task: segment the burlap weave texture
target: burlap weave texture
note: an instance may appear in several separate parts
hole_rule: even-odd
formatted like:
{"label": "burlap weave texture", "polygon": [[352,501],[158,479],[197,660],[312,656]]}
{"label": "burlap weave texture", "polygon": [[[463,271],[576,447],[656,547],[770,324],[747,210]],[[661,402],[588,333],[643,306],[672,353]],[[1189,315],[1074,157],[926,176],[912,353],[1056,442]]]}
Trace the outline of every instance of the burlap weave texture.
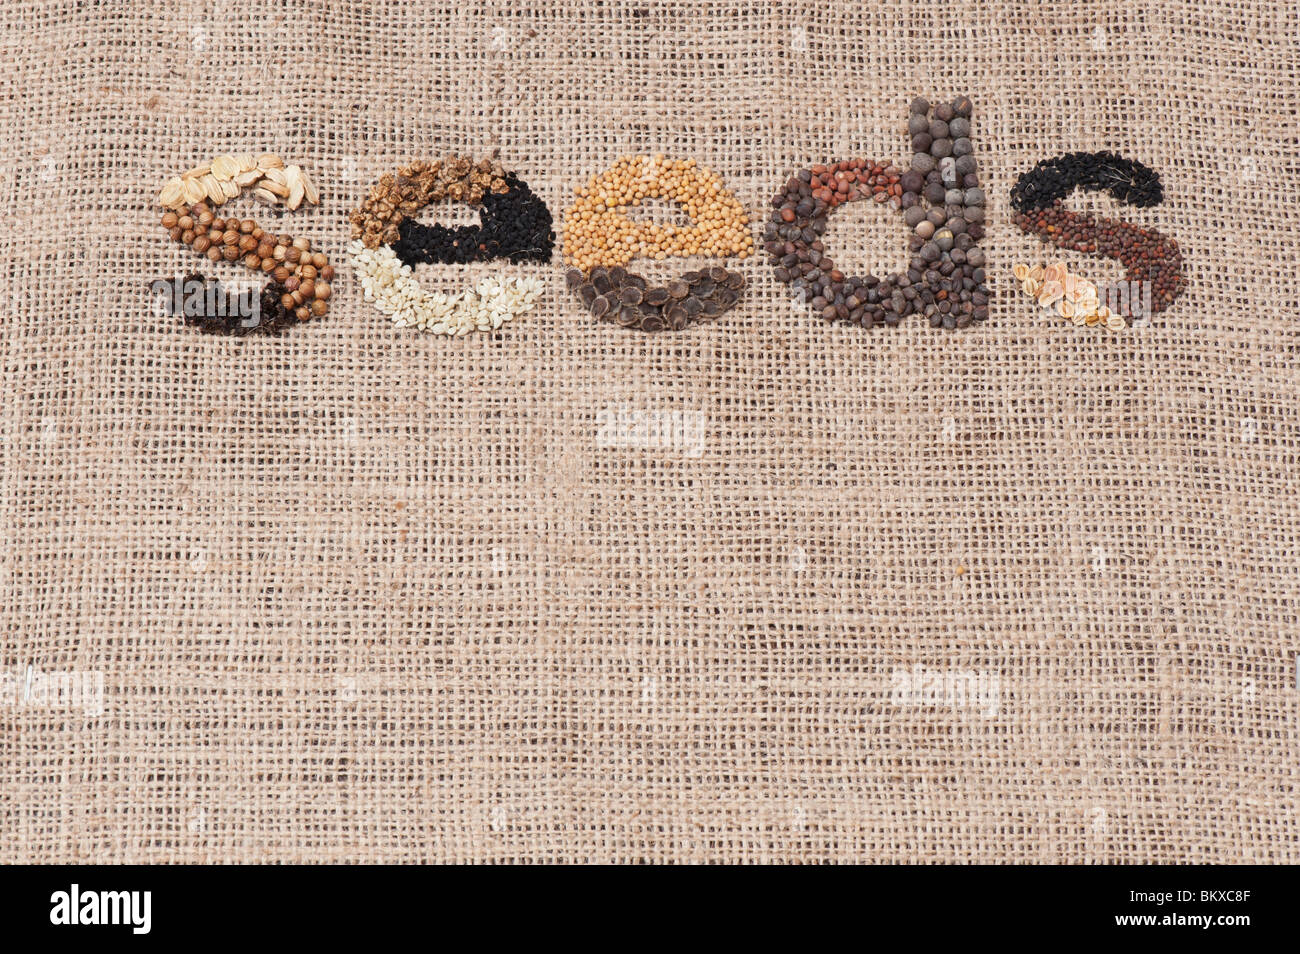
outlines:
{"label": "burlap weave texture", "polygon": [[[1300,9],[1284,0],[1070,4],[760,2],[342,3],[6,2],[0,15],[0,239],[5,301],[0,669],[11,678],[0,712],[0,860],[93,862],[600,861],[1300,862],[1297,816],[1297,412],[1294,201],[1300,174]],[[795,305],[759,257],[743,263],[751,287],[722,319],[674,336],[647,337],[593,322],[564,288],[560,264],[498,269],[545,279],[541,306],[499,334],[451,341],[395,330],[362,299],[346,267],[347,215],[380,174],[414,158],[497,150],[560,218],[572,189],[625,153],[664,151],[714,168],[758,219],[793,169],[838,157],[904,159],[907,102],[964,93],[974,98],[976,151],[990,203],[986,248],[996,294],[989,323],[967,333],[830,327]],[[205,338],[150,310],[147,283],[196,263],[158,228],[154,198],[164,178],[223,151],[276,151],[310,170],[325,201],[276,227],[320,241],[341,268],[330,316],[278,340]],[[1144,210],[1073,200],[1176,237],[1187,259],[1188,292],[1150,326],[1112,335],[1044,319],[1013,287],[1011,264],[1048,256],[1010,223],[1009,186],[1040,157],[1106,147],[1148,163],[1165,177],[1165,204]],[[837,212],[827,240],[863,269],[905,262],[902,222],[865,202]],[[61,671],[102,679],[100,706],[37,704],[20,686]],[[428,267],[420,280],[450,290],[493,268]],[[1071,267],[1113,279],[1117,268],[1071,254]]]}

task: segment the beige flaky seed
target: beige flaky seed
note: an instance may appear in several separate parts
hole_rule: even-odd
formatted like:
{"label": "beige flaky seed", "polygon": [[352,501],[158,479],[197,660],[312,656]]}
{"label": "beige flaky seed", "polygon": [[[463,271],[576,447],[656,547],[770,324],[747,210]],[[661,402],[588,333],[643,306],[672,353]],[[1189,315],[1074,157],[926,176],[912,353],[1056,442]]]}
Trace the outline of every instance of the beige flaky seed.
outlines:
{"label": "beige flaky seed", "polygon": [[1114,314],[1098,301],[1099,290],[1095,284],[1069,271],[1065,262],[1056,262],[1045,266],[1037,265],[1032,268],[1024,264],[1014,264],[1012,272],[1026,295],[1035,299],[1040,305],[1053,311],[1076,326],[1102,327],[1111,331],[1118,331],[1128,327],[1123,315]]}

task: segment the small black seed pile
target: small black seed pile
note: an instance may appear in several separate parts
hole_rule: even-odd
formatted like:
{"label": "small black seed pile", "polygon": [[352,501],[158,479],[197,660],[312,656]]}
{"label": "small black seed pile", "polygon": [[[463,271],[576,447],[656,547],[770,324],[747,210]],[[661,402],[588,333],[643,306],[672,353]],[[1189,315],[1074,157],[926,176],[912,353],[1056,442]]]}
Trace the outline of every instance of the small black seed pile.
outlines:
{"label": "small black seed pile", "polygon": [[737,303],[745,284],[744,276],[719,266],[688,272],[662,286],[650,286],[646,279],[619,266],[607,268],[597,266],[588,276],[575,267],[566,273],[566,285],[575,290],[593,317],[625,327],[650,332],[681,330],[690,324],[717,317]]}
{"label": "small black seed pile", "polygon": [[479,207],[480,225],[452,227],[437,224],[425,225],[408,216],[399,225],[399,239],[392,249],[404,264],[458,264],[489,261],[502,258],[516,264],[529,261],[546,263],[551,259],[555,238],[551,213],[542,200],[514,174],[508,172],[504,178],[508,189],[502,193],[485,192]]}
{"label": "small black seed pile", "polygon": [[[908,170],[860,159],[846,160],[799,171],[772,200],[773,211],[764,233],[764,245],[779,280],[790,283],[797,295],[827,321],[852,323],[863,327],[896,326],[908,315],[925,315],[931,326],[957,330],[985,320],[989,314],[984,252],[976,244],[984,237],[985,195],[980,187],[971,135],[972,100],[964,96],[934,107],[923,97],[912,102],[907,129],[914,152]],[[868,197],[901,212],[911,232],[908,247],[912,255],[907,272],[885,278],[848,276],[832,262],[822,241],[831,211],[839,205]]]}
{"label": "small black seed pile", "polygon": [[240,299],[240,292],[214,280],[210,281],[200,273],[190,273],[181,278],[155,282],[150,286],[161,299],[167,312],[182,317],[185,325],[196,328],[205,333],[240,336],[260,333],[275,336],[300,323],[293,311],[285,308],[281,300],[289,293],[283,284],[272,281],[262,288],[259,295],[259,310],[255,324],[248,324],[248,310],[234,306]]}
{"label": "small black seed pile", "polygon": [[1077,187],[1092,191],[1107,191],[1118,201],[1138,207],[1151,207],[1163,201],[1163,189],[1159,175],[1144,164],[1108,151],[1096,152],[1074,152],[1038,162],[1035,167],[1022,175],[1011,190],[1011,201],[1017,212],[1026,213],[1045,208],[1066,197]]}

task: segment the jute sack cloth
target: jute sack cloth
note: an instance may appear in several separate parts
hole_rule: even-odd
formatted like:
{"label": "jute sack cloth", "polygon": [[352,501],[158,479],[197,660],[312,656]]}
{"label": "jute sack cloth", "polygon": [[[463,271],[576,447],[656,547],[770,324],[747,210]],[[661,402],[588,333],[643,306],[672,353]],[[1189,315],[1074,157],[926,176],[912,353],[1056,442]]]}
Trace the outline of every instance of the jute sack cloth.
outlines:
{"label": "jute sack cloth", "polygon": [[[3,426],[0,766],[0,861],[17,862],[309,862],[452,861],[1297,862],[1297,444],[1294,260],[1300,11],[1290,2],[966,3],[633,2],[341,3],[126,2],[98,5],[12,0],[0,21],[0,248],[4,257]],[[413,158],[497,150],[560,218],[574,188],[624,154],[660,151],[714,168],[760,221],[773,192],[798,167],[838,157],[906,159],[906,105],[916,95],[974,97],[976,151],[988,195],[992,319],[969,333],[827,327],[754,257],[742,303],[719,320],[675,336],[633,335],[584,315],[553,266],[421,267],[421,281],[450,292],[487,273],[541,275],[548,287],[538,309],[496,335],[450,340],[395,330],[363,300],[346,266],[347,216],[379,175]],[[159,229],[154,198],[163,179],[215,154],[276,151],[315,176],[324,204],[280,218],[244,199],[245,214],[321,244],[341,268],[330,316],[278,340],[206,338],[151,310],[147,285],[198,263]],[[1137,211],[1088,196],[1070,201],[1174,236],[1187,258],[1188,292],[1148,327],[1111,335],[1045,318],[1013,287],[1011,265],[1051,259],[1010,223],[1009,186],[1040,157],[1108,147],[1163,174],[1165,204]],[[853,269],[895,269],[906,261],[902,222],[869,202],[839,210],[826,240]],[[1115,264],[1063,256],[1099,282],[1119,277]],[[36,691],[62,673],[73,701]],[[665,278],[689,266],[663,261],[647,272]]]}

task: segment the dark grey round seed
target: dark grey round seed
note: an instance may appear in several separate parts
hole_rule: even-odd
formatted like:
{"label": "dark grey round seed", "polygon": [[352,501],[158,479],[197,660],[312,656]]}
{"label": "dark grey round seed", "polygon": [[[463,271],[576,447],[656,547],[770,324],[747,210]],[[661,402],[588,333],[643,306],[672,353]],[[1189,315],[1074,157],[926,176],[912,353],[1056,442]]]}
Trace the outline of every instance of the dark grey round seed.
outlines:
{"label": "dark grey round seed", "polygon": [[952,102],[951,108],[956,116],[968,118],[972,115],[973,109],[973,103],[969,96],[963,96],[956,97]]}
{"label": "dark grey round seed", "polygon": [[986,198],[984,192],[978,188],[972,188],[966,190],[964,194],[964,201],[967,206],[984,206]]}
{"label": "dark grey round seed", "polygon": [[953,150],[953,143],[950,139],[944,138],[938,138],[933,141],[930,147],[930,155],[936,158],[942,158],[951,155]]}
{"label": "dark grey round seed", "polygon": [[928,100],[923,97],[917,97],[912,102],[910,106],[911,112],[915,114],[925,114],[929,112],[930,108],[930,104]]}
{"label": "dark grey round seed", "polygon": [[917,153],[913,155],[911,162],[911,169],[923,174],[930,172],[935,168],[935,159],[931,155],[924,153]]}
{"label": "dark grey round seed", "polygon": [[947,190],[944,201],[948,205],[963,205],[965,193],[960,189],[952,188]]}
{"label": "dark grey round seed", "polygon": [[945,122],[949,121],[956,115],[953,106],[945,103],[941,103],[935,107],[934,112],[935,117]]}
{"label": "dark grey round seed", "polygon": [[904,221],[910,227],[914,227],[926,219],[926,210],[919,206],[914,206],[904,211]]}
{"label": "dark grey round seed", "polygon": [[949,134],[949,127],[947,123],[941,120],[936,119],[929,124],[928,128],[928,132],[932,139],[948,138]]}
{"label": "dark grey round seed", "polygon": [[934,236],[933,244],[940,250],[945,252],[951,250],[953,246],[954,237],[952,232],[946,228],[937,231]]}
{"label": "dark grey round seed", "polygon": [[973,152],[973,147],[970,139],[963,137],[952,142],[952,154],[958,157],[969,155]]}
{"label": "dark grey round seed", "polygon": [[928,131],[928,122],[925,115],[915,112],[909,116],[908,125],[908,129],[909,135],[915,135]]}
{"label": "dark grey round seed", "polygon": [[976,172],[976,162],[973,155],[964,155],[957,158],[955,164],[957,173],[964,176]]}
{"label": "dark grey round seed", "polygon": [[975,266],[982,266],[985,261],[984,251],[977,247],[973,247],[965,253],[968,264]]}
{"label": "dark grey round seed", "polygon": [[955,138],[968,137],[971,127],[970,120],[963,116],[958,115],[948,124],[950,135]]}

